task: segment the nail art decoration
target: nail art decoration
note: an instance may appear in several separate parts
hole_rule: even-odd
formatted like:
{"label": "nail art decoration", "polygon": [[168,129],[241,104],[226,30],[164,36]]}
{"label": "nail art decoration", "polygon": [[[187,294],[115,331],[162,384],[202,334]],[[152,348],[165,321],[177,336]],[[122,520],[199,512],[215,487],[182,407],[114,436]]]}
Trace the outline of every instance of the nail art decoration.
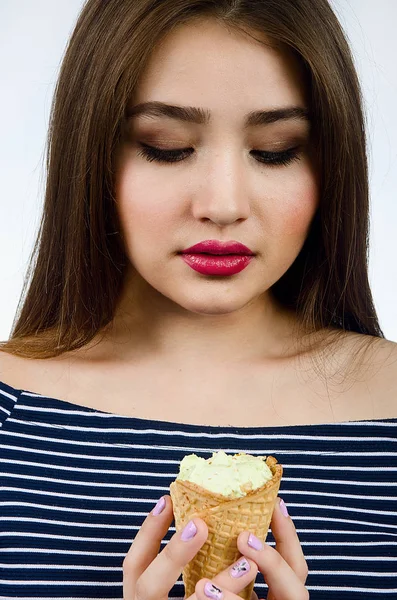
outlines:
{"label": "nail art decoration", "polygon": [[207,597],[212,599],[215,600],[221,600],[223,597],[223,593],[221,589],[216,586],[211,582],[207,582],[204,587],[204,592]]}
{"label": "nail art decoration", "polygon": [[250,566],[248,562],[245,558],[240,559],[236,564],[231,567],[230,572],[231,576],[235,578],[239,578],[240,577],[250,570]]}

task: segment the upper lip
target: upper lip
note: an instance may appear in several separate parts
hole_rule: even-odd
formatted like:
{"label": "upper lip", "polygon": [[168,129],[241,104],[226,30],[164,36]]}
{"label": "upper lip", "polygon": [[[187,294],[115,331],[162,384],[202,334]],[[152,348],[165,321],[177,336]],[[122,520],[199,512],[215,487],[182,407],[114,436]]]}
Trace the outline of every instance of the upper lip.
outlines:
{"label": "upper lip", "polygon": [[254,254],[248,247],[241,243],[236,241],[232,241],[224,242],[216,240],[205,240],[182,251],[182,253],[200,253],[222,255],[228,254],[243,255],[252,255]]}

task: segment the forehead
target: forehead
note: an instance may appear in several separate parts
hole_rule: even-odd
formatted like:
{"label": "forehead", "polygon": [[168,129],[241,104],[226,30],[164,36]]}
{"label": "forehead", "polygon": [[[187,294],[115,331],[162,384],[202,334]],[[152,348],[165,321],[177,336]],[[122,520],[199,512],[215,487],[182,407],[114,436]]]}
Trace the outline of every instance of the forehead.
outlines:
{"label": "forehead", "polygon": [[169,34],[154,50],[142,75],[130,106],[145,102],[160,100],[173,104],[207,107],[214,119],[224,117],[232,119],[247,113],[247,106],[250,110],[288,106],[307,107],[307,91],[304,84],[303,70],[297,59],[288,50],[276,49],[269,46],[269,41],[255,31],[254,35],[265,43],[254,39],[246,33],[229,29],[212,20],[182,25]]}

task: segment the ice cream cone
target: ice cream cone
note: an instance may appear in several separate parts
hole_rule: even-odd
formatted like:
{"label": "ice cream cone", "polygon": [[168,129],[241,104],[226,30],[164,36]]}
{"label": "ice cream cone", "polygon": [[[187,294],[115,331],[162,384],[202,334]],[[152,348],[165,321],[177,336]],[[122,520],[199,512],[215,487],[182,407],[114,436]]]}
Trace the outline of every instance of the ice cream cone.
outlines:
{"label": "ice cream cone", "polygon": [[[194,593],[196,583],[203,577],[211,579],[219,573],[227,568],[242,555],[237,547],[237,538],[241,531],[248,530],[256,535],[261,541],[265,542],[280,485],[282,473],[282,467],[273,456],[267,456],[266,461],[273,475],[272,479],[268,481],[261,487],[254,490],[246,490],[246,496],[231,499],[221,494],[215,493],[189,481],[177,479],[171,483],[170,490],[175,520],[176,531],[181,530],[193,517],[198,517],[204,520],[208,527],[208,537],[204,545],[184,569],[182,575],[185,588],[185,599]],[[237,595],[246,600],[250,600],[255,581],[253,581]]]}

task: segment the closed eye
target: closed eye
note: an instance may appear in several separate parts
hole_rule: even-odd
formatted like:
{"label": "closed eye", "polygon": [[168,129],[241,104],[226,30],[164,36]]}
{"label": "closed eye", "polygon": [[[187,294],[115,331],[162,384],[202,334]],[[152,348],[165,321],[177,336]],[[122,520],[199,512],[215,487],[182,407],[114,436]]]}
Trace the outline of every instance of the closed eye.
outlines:
{"label": "closed eye", "polygon": [[[163,150],[140,142],[141,149],[138,153],[138,155],[143,157],[150,162],[155,161],[159,163],[171,163],[180,162],[184,160],[194,152],[193,148],[174,149],[170,150]],[[299,151],[299,147],[294,147],[281,152],[263,151],[257,150],[251,151],[257,158],[258,162],[266,164],[270,166],[285,166],[291,163],[292,161],[300,159]]]}

